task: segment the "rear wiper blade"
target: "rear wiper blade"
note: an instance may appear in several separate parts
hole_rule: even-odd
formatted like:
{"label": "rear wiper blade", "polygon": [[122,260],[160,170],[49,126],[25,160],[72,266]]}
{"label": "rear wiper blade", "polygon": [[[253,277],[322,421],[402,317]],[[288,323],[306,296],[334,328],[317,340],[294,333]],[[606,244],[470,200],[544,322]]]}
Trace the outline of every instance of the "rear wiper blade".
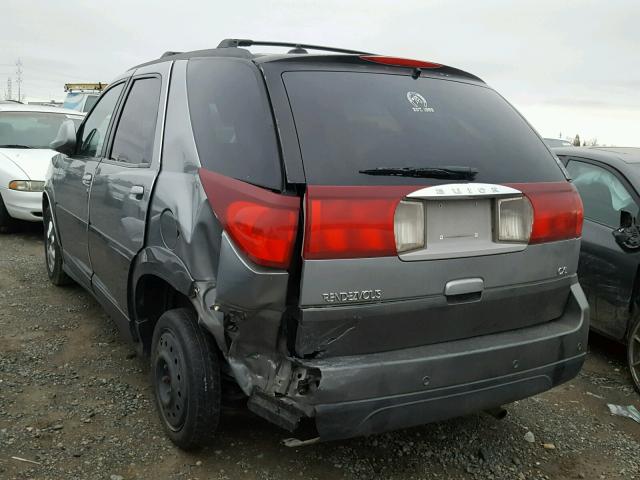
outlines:
{"label": "rear wiper blade", "polygon": [[15,144],[2,144],[4,145],[0,145],[0,148],[6,148],[25,149],[29,149],[33,148],[33,147],[25,145]]}
{"label": "rear wiper blade", "polygon": [[478,173],[478,169],[464,166],[442,166],[440,167],[381,167],[370,169],[360,170],[359,173],[370,175],[387,176],[397,176],[423,178],[445,179],[456,180],[473,180]]}

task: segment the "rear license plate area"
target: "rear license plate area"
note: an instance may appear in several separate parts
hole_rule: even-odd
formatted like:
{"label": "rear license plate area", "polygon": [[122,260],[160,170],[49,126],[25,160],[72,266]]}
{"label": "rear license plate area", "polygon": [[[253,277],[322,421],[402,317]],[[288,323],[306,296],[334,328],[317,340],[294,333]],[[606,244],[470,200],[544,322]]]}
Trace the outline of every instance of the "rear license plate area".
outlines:
{"label": "rear license plate area", "polygon": [[466,257],[512,252],[523,250],[527,244],[501,243],[494,241],[494,198],[482,198],[480,199],[456,199],[428,200],[424,202],[426,215],[425,232],[426,246],[422,249],[400,254],[400,258],[405,261],[420,260],[429,260]]}
{"label": "rear license plate area", "polygon": [[457,252],[472,251],[486,247],[492,243],[492,199],[474,199],[470,200],[454,200],[426,201],[426,248],[434,254],[439,253],[449,254]]}

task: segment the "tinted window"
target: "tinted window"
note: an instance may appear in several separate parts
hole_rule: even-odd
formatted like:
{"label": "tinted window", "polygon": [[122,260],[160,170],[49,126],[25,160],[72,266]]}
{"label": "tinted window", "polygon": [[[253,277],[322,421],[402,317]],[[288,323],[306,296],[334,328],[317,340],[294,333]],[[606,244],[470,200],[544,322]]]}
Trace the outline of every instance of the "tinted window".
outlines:
{"label": "tinted window", "polygon": [[503,99],[489,88],[459,82],[423,77],[415,80],[408,76],[365,73],[335,72],[288,72],[283,75],[294,115],[308,183],[318,184],[342,184],[419,183],[421,179],[393,177],[374,177],[360,174],[359,170],[386,167],[470,166],[480,171],[475,181],[491,183],[547,181],[562,181],[564,177],[554,158],[520,115]]}
{"label": "tinted window", "polygon": [[256,67],[248,62],[235,59],[195,59],[189,61],[187,73],[188,102],[196,144],[201,163],[206,168],[225,175],[269,188],[280,189],[282,182],[279,155],[271,111],[266,95],[264,84]]}
{"label": "tinted window", "polygon": [[157,120],[161,83],[160,78],[152,77],[134,81],[123,108],[114,138],[111,157],[116,160],[133,164],[150,164],[152,159],[155,129]]}
{"label": "tinted window", "polygon": [[83,106],[83,111],[86,112],[90,111],[97,101],[98,97],[98,95],[88,95],[85,101],[84,108]]}
{"label": "tinted window", "polygon": [[0,148],[11,145],[22,146],[34,148],[50,148],[49,145],[55,138],[62,123],[68,120],[72,120],[77,129],[83,117],[58,113],[32,112],[0,112]]}
{"label": "tinted window", "polygon": [[612,228],[620,227],[620,212],[624,210],[632,214],[635,219],[638,214],[638,207],[626,188],[618,178],[608,170],[592,164],[571,160],[567,165],[567,169],[572,177],[573,181],[581,196],[583,202],[585,218],[603,224]]}
{"label": "tinted window", "polygon": [[120,84],[108,90],[101,96],[95,108],[86,119],[83,128],[81,142],[78,154],[86,156],[95,156],[101,153],[102,148],[105,138],[111,117],[113,113],[124,84]]}

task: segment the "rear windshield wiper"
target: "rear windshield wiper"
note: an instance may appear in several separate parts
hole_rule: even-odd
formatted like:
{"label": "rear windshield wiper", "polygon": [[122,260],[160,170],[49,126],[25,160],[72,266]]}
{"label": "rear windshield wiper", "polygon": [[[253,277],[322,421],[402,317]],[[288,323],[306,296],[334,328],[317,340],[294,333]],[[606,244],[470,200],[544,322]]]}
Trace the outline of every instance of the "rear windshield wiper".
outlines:
{"label": "rear windshield wiper", "polygon": [[360,170],[359,173],[370,175],[387,176],[397,176],[423,178],[445,179],[456,180],[473,180],[478,173],[478,169],[462,166],[443,166],[441,167],[381,167],[370,169]]}
{"label": "rear windshield wiper", "polygon": [[25,149],[29,149],[33,148],[33,147],[25,145],[15,144],[2,144],[4,145],[0,145],[0,148],[6,148]]}

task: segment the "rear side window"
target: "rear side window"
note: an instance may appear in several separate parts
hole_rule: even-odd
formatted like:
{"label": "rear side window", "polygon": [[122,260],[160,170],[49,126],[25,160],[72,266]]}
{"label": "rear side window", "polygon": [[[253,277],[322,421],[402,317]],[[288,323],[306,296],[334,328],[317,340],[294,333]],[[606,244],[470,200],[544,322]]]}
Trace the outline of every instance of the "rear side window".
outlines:
{"label": "rear side window", "polygon": [[127,97],[117,128],[114,139],[111,156],[115,160],[135,165],[150,164],[152,159],[154,140],[159,104],[161,81],[156,77],[152,77],[135,80]]}
{"label": "rear side window", "polygon": [[256,67],[246,61],[235,59],[191,59],[188,64],[187,75],[188,103],[198,154],[203,167],[218,173],[264,187],[280,190],[282,185],[282,175],[274,124],[263,81]]}
{"label": "rear side window", "polygon": [[331,185],[403,184],[434,183],[433,179],[369,176],[358,171],[383,167],[413,167],[466,166],[479,170],[474,181],[490,183],[561,181],[564,177],[554,158],[529,126],[505,100],[489,88],[460,82],[423,77],[415,80],[408,76],[369,73],[296,71],[283,74],[297,129],[308,183]]}

